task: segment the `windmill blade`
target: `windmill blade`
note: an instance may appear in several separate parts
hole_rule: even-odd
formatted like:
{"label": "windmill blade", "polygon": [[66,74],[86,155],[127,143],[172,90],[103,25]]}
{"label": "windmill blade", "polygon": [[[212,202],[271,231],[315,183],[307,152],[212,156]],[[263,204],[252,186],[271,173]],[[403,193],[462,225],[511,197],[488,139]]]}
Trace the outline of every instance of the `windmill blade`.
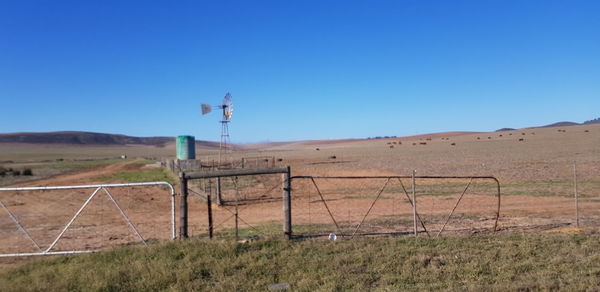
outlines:
{"label": "windmill blade", "polygon": [[212,108],[210,105],[206,104],[201,104],[201,108],[202,114],[203,115],[207,114],[211,112]]}
{"label": "windmill blade", "polygon": [[233,104],[229,104],[225,110],[224,108],[224,116],[226,120],[230,120],[232,118],[233,110]]}
{"label": "windmill blade", "polygon": [[228,121],[230,120],[232,116],[233,110],[232,98],[230,93],[227,93],[224,97],[223,99],[222,106],[221,106],[223,110],[223,118]]}
{"label": "windmill blade", "polygon": [[227,93],[226,94],[223,99],[222,106],[227,107],[225,106],[229,106],[232,102],[231,103],[231,98],[232,98],[230,93],[229,92]]}

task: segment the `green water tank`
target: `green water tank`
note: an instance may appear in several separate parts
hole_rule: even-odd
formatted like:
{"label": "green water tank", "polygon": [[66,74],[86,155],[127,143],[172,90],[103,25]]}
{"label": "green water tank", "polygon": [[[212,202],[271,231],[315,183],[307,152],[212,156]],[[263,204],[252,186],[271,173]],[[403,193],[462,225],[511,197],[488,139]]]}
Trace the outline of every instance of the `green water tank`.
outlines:
{"label": "green water tank", "polygon": [[176,151],[177,159],[182,160],[195,159],[195,137],[193,136],[178,136],[176,140]]}

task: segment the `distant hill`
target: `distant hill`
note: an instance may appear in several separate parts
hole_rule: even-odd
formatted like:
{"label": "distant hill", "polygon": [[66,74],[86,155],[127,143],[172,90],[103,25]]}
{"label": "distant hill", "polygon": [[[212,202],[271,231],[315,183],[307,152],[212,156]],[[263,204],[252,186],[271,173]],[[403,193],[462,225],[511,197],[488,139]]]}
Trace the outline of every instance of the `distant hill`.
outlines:
{"label": "distant hill", "polygon": [[[600,124],[600,118],[596,118],[596,119],[586,121],[582,123],[573,122],[569,121],[565,121],[553,123],[548,125],[540,126],[528,127],[531,128],[542,128],[559,127],[563,127],[581,125],[596,124]],[[510,128],[503,128],[496,130],[496,132],[517,130],[516,129]]]}
{"label": "distant hill", "polygon": [[[175,137],[136,137],[117,134],[112,134],[88,132],[65,131],[63,132],[43,132],[37,133],[33,132],[11,133],[0,134],[0,143],[16,143],[39,144],[62,144],[85,145],[145,145],[162,147],[175,142]],[[209,147],[218,147],[218,143],[199,141],[197,142]]]}
{"label": "distant hill", "polygon": [[543,126],[538,127],[541,128],[556,127],[560,127],[571,126],[580,125],[579,123],[566,121],[561,121],[563,122],[559,122]]}

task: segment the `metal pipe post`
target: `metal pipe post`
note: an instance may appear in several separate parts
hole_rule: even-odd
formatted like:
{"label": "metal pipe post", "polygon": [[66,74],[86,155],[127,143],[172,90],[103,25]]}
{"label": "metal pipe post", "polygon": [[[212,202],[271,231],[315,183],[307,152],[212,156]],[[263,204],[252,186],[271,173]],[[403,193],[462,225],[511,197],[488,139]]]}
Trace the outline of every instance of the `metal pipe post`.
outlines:
{"label": "metal pipe post", "polygon": [[216,202],[218,206],[222,206],[223,205],[222,198],[221,179],[221,177],[217,177],[216,180]]}
{"label": "metal pipe post", "polygon": [[212,210],[211,193],[208,193],[207,198],[207,203],[208,221],[208,228],[209,238],[212,239],[213,237],[213,219]]}
{"label": "metal pipe post", "polygon": [[291,213],[292,209],[291,204],[291,194],[292,190],[291,177],[291,170],[289,166],[287,168],[287,172],[283,174],[283,185],[284,183],[283,200],[284,225],[283,227],[284,235],[289,241],[292,237],[292,220]]}
{"label": "metal pipe post", "polygon": [[417,223],[417,209],[416,190],[416,184],[415,186],[416,181],[415,177],[416,173],[416,170],[413,170],[412,177],[412,191],[413,211],[413,221],[414,237],[418,236]]}
{"label": "metal pipe post", "polygon": [[239,212],[238,203],[236,200],[235,211],[235,238],[237,242],[239,239]]}
{"label": "metal pipe post", "polygon": [[181,189],[180,202],[180,225],[179,238],[184,239],[188,238],[188,181],[183,171],[180,176],[180,185]]}

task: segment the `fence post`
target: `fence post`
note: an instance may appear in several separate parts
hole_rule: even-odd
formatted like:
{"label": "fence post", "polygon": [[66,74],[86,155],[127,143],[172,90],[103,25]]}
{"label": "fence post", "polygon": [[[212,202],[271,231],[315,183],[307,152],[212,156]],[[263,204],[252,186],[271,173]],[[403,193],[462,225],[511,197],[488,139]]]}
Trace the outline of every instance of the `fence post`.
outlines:
{"label": "fence post", "polygon": [[180,204],[180,223],[179,238],[182,239],[188,238],[188,199],[188,182],[183,171],[180,174],[180,180],[181,184],[180,185],[181,189]]}
{"label": "fence post", "polygon": [[217,205],[222,206],[223,202],[222,203],[222,198],[221,193],[222,195],[221,186],[221,177],[217,177],[216,180],[216,197]]}
{"label": "fence post", "polygon": [[291,206],[291,194],[292,190],[291,179],[291,170],[289,165],[287,168],[287,172],[283,174],[283,182],[284,186],[283,193],[283,206],[284,224],[283,229],[286,239],[290,240],[292,237],[292,224],[291,211],[292,213]]}
{"label": "fence post", "polygon": [[412,191],[413,211],[413,221],[414,237],[418,236],[417,223],[417,210],[416,191],[416,187],[415,183],[416,183],[415,175],[417,170],[413,170],[412,175]]}
{"label": "fence post", "polygon": [[578,228],[580,227],[579,212],[578,195],[577,176],[577,172],[576,161],[574,161],[573,164],[574,187],[575,206],[576,216],[576,227]]}
{"label": "fence post", "polygon": [[213,224],[212,205],[211,198],[212,194],[210,193],[208,193],[207,198],[207,205],[208,221],[208,225],[209,239],[212,239],[213,237]]}

